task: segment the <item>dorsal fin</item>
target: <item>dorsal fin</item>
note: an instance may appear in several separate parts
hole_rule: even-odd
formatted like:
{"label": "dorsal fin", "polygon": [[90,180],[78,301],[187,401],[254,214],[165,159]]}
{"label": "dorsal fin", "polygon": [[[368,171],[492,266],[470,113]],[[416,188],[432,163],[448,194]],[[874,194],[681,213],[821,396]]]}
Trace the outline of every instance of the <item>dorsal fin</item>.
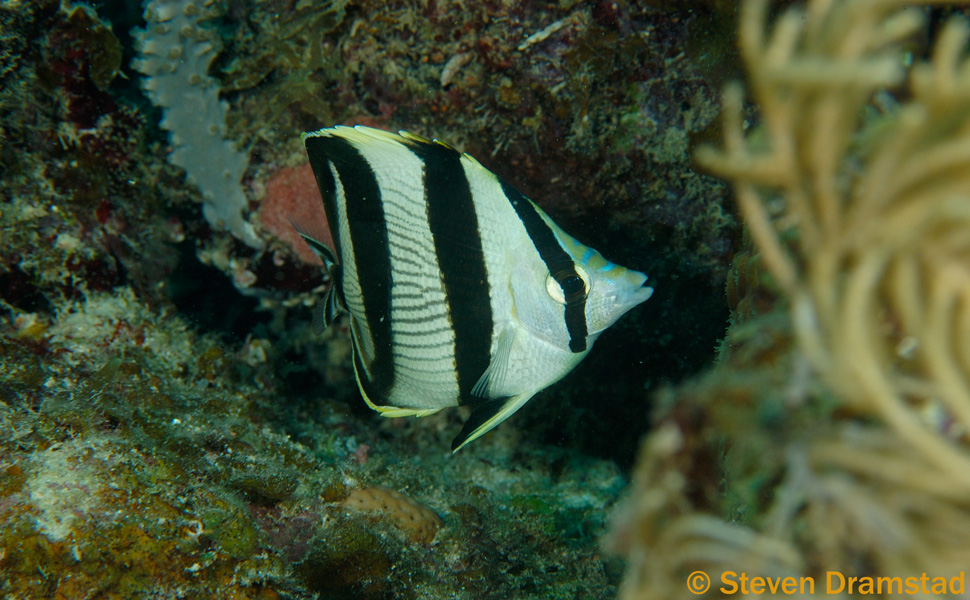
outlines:
{"label": "dorsal fin", "polygon": [[339,264],[332,251],[324,244],[308,233],[299,225],[292,221],[291,224],[294,228],[313,251],[320,257],[329,273],[334,265]]}

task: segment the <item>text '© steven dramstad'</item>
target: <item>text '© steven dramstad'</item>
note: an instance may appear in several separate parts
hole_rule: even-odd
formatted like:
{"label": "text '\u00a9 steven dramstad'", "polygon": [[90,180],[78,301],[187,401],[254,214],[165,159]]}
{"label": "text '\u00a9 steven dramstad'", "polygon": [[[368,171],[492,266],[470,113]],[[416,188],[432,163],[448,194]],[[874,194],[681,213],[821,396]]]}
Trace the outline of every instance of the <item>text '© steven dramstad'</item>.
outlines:
{"label": "text '\u00a9 steven dramstad'", "polygon": [[721,584],[720,591],[725,594],[782,594],[799,595],[816,593],[835,594],[877,595],[908,594],[959,595],[964,593],[965,585],[965,574],[963,570],[953,577],[933,576],[923,573],[919,576],[894,577],[888,576],[850,576],[837,571],[828,571],[823,578],[807,576],[797,577],[790,576],[780,577],[750,576],[744,572],[726,571],[721,574]]}

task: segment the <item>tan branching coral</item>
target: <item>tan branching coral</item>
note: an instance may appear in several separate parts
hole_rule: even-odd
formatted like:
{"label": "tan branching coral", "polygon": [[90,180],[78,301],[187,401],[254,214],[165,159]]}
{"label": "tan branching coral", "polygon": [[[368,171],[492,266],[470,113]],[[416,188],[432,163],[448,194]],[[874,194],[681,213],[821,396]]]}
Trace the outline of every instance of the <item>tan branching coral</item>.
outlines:
{"label": "tan branching coral", "polygon": [[876,413],[954,482],[970,492],[970,458],[951,441],[970,430],[970,124],[970,62],[963,58],[967,40],[967,23],[955,19],[946,26],[937,42],[932,62],[912,68],[908,102],[886,115],[862,122],[873,93],[902,83],[905,73],[897,42],[921,27],[921,13],[887,2],[812,2],[806,11],[788,10],[766,40],[761,32],[767,2],[747,2],[740,43],[752,78],[753,93],[763,111],[767,147],[759,148],[743,139],[740,89],[732,86],[725,95],[726,135],[724,151],[701,149],[697,160],[735,182],[738,200],[763,259],[792,303],[792,320],[802,349],[837,392],[856,409]]}
{"label": "tan branching coral", "polygon": [[[783,325],[766,318],[732,326],[720,365],[710,377],[676,391],[659,430],[643,449],[634,493],[614,529],[614,543],[632,559],[622,598],[690,597],[685,576],[693,570],[707,570],[714,582],[711,594],[718,593],[718,577],[726,568],[759,576],[808,576],[816,579],[815,595],[824,595],[828,570],[852,576],[954,576],[970,562],[970,74],[967,46],[970,26],[954,17],[935,36],[930,59],[909,66],[905,49],[926,28],[924,12],[896,0],[815,0],[786,10],[768,27],[768,0],[743,1],[738,39],[761,125],[746,133],[741,85],[728,86],[724,96],[724,147],[699,149],[697,162],[732,183],[752,241],[778,289]],[[722,488],[711,491],[690,477],[713,445],[711,435],[721,436],[716,471],[723,476]],[[751,359],[739,370],[735,348],[769,345],[774,359]],[[760,477],[773,483],[759,488],[758,501],[745,502],[745,490]],[[773,431],[764,422],[766,413],[782,424]]]}
{"label": "tan branching coral", "polygon": [[[901,83],[904,75],[896,41],[920,27],[920,13],[897,8],[897,1],[836,3],[814,2],[805,14],[792,10],[782,16],[769,41],[759,33],[766,2],[748,2],[740,38],[757,99],[763,111],[769,147],[758,151],[743,139],[739,88],[731,88],[725,98],[727,133],[723,153],[704,148],[697,156],[702,163],[733,180],[747,223],[769,269],[792,302],[792,319],[801,347],[830,384],[855,408],[877,413],[955,484],[970,491],[970,456],[951,442],[970,428],[970,166],[970,63],[963,58],[968,35],[964,21],[951,20],[939,38],[932,62],[913,67],[909,87],[912,98],[890,115],[859,125],[871,96],[882,88]],[[793,252],[783,243],[786,231],[795,231]]]}

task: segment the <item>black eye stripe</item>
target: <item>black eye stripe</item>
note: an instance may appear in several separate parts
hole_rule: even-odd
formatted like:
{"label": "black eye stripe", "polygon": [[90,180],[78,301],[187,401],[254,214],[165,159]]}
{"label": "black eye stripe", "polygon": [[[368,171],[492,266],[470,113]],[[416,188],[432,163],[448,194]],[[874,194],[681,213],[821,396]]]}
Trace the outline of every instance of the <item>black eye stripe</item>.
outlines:
{"label": "black eye stripe", "polygon": [[[558,284],[565,273],[576,275],[574,263],[558,242],[552,228],[544,222],[537,208],[516,190],[505,182],[500,180],[503,191],[518,215],[541,258]],[[565,298],[566,302],[564,318],[570,338],[569,347],[572,352],[578,353],[588,350],[587,339],[588,332],[585,313],[585,304],[586,296],[585,291],[574,298]]]}

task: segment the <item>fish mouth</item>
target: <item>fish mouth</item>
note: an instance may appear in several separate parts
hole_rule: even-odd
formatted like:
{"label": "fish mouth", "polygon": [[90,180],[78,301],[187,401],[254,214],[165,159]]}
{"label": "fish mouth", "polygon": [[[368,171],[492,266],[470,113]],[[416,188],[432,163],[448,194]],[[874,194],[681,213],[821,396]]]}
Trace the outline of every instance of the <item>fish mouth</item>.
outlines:
{"label": "fish mouth", "polygon": [[650,298],[653,293],[654,289],[648,285],[648,276],[641,272],[632,270],[628,272],[629,274],[629,280],[632,285],[630,285],[626,294],[621,294],[619,301],[632,307]]}
{"label": "fish mouth", "polygon": [[624,304],[627,308],[631,308],[645,301],[651,297],[655,289],[646,285],[646,281],[642,286],[636,289],[625,298],[620,298],[620,303]]}
{"label": "fish mouth", "polygon": [[644,283],[638,287],[621,291],[609,297],[608,301],[611,305],[615,315],[617,319],[624,314],[636,306],[644,302],[652,296],[654,289]]}
{"label": "fish mouth", "polygon": [[617,306],[621,307],[624,312],[645,301],[651,297],[654,291],[652,287],[647,285],[648,278],[645,274],[635,271],[629,271],[629,282],[631,285],[617,295],[616,302]]}

